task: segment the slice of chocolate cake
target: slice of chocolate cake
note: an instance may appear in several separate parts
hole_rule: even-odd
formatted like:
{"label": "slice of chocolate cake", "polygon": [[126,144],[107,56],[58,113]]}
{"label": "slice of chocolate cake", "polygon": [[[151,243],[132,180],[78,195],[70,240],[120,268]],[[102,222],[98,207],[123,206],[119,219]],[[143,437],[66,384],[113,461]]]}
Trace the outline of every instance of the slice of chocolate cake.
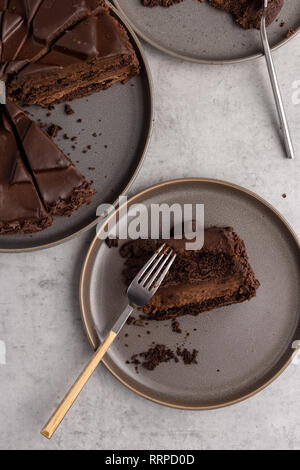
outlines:
{"label": "slice of chocolate cake", "polygon": [[35,187],[33,180],[22,159],[13,131],[4,114],[3,106],[1,107],[0,114],[0,234],[21,234],[37,232],[44,229],[52,224],[52,218],[46,211],[40,199]]}
{"label": "slice of chocolate cake", "polygon": [[36,62],[25,66],[12,81],[8,89],[8,96],[14,100],[43,106],[88,95],[100,90],[105,89],[117,82],[124,81],[135,75],[139,72],[139,62],[125,30],[111,14],[104,9],[98,14],[87,18],[65,33],[52,45],[50,52]]}
{"label": "slice of chocolate cake", "polygon": [[130,283],[138,272],[161,244],[165,242],[175,250],[177,257],[162,285],[152,299],[143,309],[144,314],[153,319],[162,320],[188,314],[195,315],[215,308],[242,302],[250,299],[256,295],[259,284],[249,263],[244,242],[238,236],[231,228],[214,228],[205,229],[205,240],[203,248],[197,251],[185,251],[186,240],[138,240],[127,243],[120,250],[121,256],[125,258],[125,268],[123,273],[126,284]]}
{"label": "slice of chocolate cake", "polygon": [[82,205],[89,204],[94,193],[86,179],[78,172],[71,161],[54,143],[50,137],[19,108],[9,101],[5,106],[6,111],[17,132],[20,144],[23,150],[23,156],[31,170],[41,198],[46,208],[52,215],[69,216]]}
{"label": "slice of chocolate cake", "polygon": [[[223,11],[232,13],[237,23],[239,23],[243,28],[248,29],[255,28],[259,29],[262,15],[263,7],[262,0],[208,0],[211,5]],[[284,0],[269,0],[268,5],[266,23],[268,27],[276,18],[282,8]],[[157,6],[169,7],[184,0],[141,0],[144,6],[152,7]],[[198,0],[203,4],[206,0]]]}
{"label": "slice of chocolate cake", "polygon": [[[209,0],[213,6],[222,10],[227,11],[233,14],[237,22],[245,29],[260,28],[261,19],[263,10],[263,4],[262,0]],[[269,0],[268,5],[266,21],[267,27],[275,20],[283,6],[283,0]]]}

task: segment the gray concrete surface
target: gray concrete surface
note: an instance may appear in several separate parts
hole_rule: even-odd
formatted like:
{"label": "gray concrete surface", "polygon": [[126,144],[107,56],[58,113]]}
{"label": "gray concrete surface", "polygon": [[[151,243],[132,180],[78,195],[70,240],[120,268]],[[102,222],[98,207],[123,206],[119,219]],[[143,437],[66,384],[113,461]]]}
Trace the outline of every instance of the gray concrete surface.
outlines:
{"label": "gray concrete surface", "polygon": [[[38,433],[57,402],[92,354],[82,327],[78,302],[78,287],[80,268],[94,231],[61,246],[40,252],[0,256],[0,336],[2,356],[0,363],[0,449],[242,449],[300,449],[299,401],[300,369],[292,365],[273,385],[249,400],[230,408],[207,412],[191,412],[168,409],[144,400],[123,387],[101,365],[97,370],[52,440],[48,441]],[[285,160],[278,134],[277,119],[264,61],[227,66],[204,66],[182,62],[166,57],[145,45],[145,49],[152,69],[156,99],[156,123],[148,155],[141,172],[131,190],[131,194],[154,183],[176,177],[202,176],[223,179],[239,184],[256,192],[278,208],[300,236],[300,203],[300,35],[274,55],[295,143],[297,158],[295,162]],[[4,342],[6,346],[6,365],[3,360]]]}

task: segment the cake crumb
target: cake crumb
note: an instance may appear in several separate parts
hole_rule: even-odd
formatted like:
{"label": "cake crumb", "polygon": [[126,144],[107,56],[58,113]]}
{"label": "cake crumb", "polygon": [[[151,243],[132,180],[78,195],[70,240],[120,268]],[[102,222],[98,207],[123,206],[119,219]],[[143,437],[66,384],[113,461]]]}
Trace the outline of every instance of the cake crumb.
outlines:
{"label": "cake crumb", "polygon": [[75,112],[72,107],[68,104],[65,104],[64,108],[65,114],[70,115],[74,114]]}
{"label": "cake crumb", "polygon": [[174,320],[172,323],[172,330],[173,332],[181,334],[182,332],[182,328],[178,321]]}
{"label": "cake crumb", "polygon": [[58,125],[54,124],[52,124],[48,127],[47,131],[48,135],[53,138],[57,136],[59,131],[62,130],[62,127]]}
{"label": "cake crumb", "polygon": [[184,349],[177,348],[177,350],[176,352],[177,356],[181,357],[185,365],[196,364],[198,363],[197,358],[199,351],[195,349],[194,348],[192,352],[188,351],[185,347]]}

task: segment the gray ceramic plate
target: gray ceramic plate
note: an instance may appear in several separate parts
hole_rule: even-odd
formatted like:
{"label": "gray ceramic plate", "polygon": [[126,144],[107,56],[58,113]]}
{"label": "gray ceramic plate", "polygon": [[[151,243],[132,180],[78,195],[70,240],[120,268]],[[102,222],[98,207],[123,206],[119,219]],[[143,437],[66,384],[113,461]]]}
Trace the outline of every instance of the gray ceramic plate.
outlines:
{"label": "gray ceramic plate", "polygon": [[[208,4],[201,4],[196,0],[186,0],[182,3],[173,6],[169,8],[158,7],[152,8],[146,8],[141,4],[141,0],[114,0],[115,5],[127,18],[135,30],[142,38],[153,46],[164,52],[176,57],[196,62],[209,63],[222,63],[237,62],[261,56],[261,45],[259,31],[246,31],[236,25],[229,14],[216,9]],[[268,28],[271,48],[276,48],[288,41],[286,34],[290,27],[299,33],[300,25],[300,0],[287,0],[276,22]],[[283,22],[285,23],[283,27],[279,26]]]}
{"label": "gray ceramic plate", "polygon": [[[189,409],[207,409],[228,405],[249,397],[263,388],[278,376],[290,362],[294,353],[292,346],[293,342],[300,339],[300,259],[299,242],[291,229],[279,214],[266,202],[254,194],[231,184],[214,180],[194,179],[183,179],[160,184],[144,191],[131,199],[129,203],[143,203],[148,206],[152,203],[205,203],[205,221],[207,225],[232,226],[245,241],[250,260],[261,286],[255,300],[201,314],[197,317],[186,316],[179,319],[184,331],[182,335],[172,332],[170,321],[160,322],[152,321],[145,328],[127,325],[104,358],[105,365],[121,382],[139,395],[165,405]],[[91,344],[95,348],[112,325],[126,303],[125,289],[120,276],[124,260],[120,257],[118,248],[109,248],[96,237],[91,246],[83,267],[80,291],[80,297],[84,324]],[[151,372],[141,368],[137,375],[133,365],[125,364],[132,354],[146,351],[153,341],[173,348],[184,343],[188,349],[199,349],[198,365],[185,366],[181,363],[162,364]],[[190,336],[183,340],[188,331]]]}
{"label": "gray ceramic plate", "polygon": [[[129,32],[139,58],[142,70],[140,75],[130,80],[124,85],[118,84],[105,91],[94,94],[89,97],[73,101],[71,105],[76,114],[68,116],[64,113],[64,104],[57,105],[49,117],[49,111],[33,106],[25,108],[34,120],[49,124],[56,123],[63,128],[55,140],[59,146],[74,162],[78,168],[88,179],[93,181],[93,187],[97,192],[90,205],[82,208],[70,217],[55,218],[53,226],[39,233],[31,235],[0,236],[0,251],[8,251],[29,250],[48,247],[60,242],[65,241],[82,231],[91,227],[96,223],[96,209],[100,203],[113,203],[120,194],[127,191],[142,163],[150,137],[152,125],[152,89],[150,72],[138,40],[129,26]],[[78,137],[76,143],[70,139],[74,136]],[[65,140],[64,133],[70,138]],[[98,137],[92,137],[95,132]],[[86,148],[90,145],[91,149]]]}

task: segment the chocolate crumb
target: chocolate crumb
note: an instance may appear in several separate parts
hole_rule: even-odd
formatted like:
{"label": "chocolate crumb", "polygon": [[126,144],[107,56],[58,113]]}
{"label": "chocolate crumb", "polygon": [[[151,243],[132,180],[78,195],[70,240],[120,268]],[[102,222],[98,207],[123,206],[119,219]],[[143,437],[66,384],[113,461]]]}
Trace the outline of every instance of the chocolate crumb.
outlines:
{"label": "chocolate crumb", "polygon": [[95,131],[92,135],[93,137],[97,137],[97,133]]}
{"label": "chocolate crumb", "polygon": [[155,347],[151,348],[147,351],[139,354],[139,357],[143,358],[142,366],[148,370],[153,371],[156,367],[162,363],[167,362],[174,360],[175,356],[172,350],[171,350],[164,345],[157,344]]}
{"label": "chocolate crumb", "polygon": [[56,137],[59,131],[63,129],[58,125],[54,124],[52,124],[48,127],[47,132],[49,136],[54,138],[55,137]]}
{"label": "chocolate crumb", "polygon": [[82,122],[82,119],[78,118],[80,119],[77,119],[77,122],[80,123]]}
{"label": "chocolate crumb", "polygon": [[283,197],[284,199],[287,197],[286,193],[283,193],[282,195],[282,199]]}
{"label": "chocolate crumb", "polygon": [[[109,248],[118,247],[118,244],[119,240],[117,239],[113,239],[107,238],[106,237],[105,242],[108,247]],[[133,317],[129,317],[127,321],[127,324],[130,324],[134,322],[135,320],[135,318]],[[130,323],[129,321],[130,319]]]}
{"label": "chocolate crumb", "polygon": [[144,327],[145,325],[143,321],[138,319],[137,318],[134,322],[134,324],[135,326]]}
{"label": "chocolate crumb", "polygon": [[183,359],[183,361],[185,365],[195,364],[199,363],[197,362],[197,358],[199,351],[195,350],[194,348],[192,352],[188,351],[185,347],[183,350],[179,348],[177,348],[176,354]]}
{"label": "chocolate crumb", "polygon": [[172,330],[173,332],[181,334],[182,333],[182,329],[181,326],[178,321],[173,321],[172,324]]}
{"label": "chocolate crumb", "polygon": [[70,115],[74,114],[75,112],[72,107],[68,104],[65,104],[64,108],[65,114]]}

